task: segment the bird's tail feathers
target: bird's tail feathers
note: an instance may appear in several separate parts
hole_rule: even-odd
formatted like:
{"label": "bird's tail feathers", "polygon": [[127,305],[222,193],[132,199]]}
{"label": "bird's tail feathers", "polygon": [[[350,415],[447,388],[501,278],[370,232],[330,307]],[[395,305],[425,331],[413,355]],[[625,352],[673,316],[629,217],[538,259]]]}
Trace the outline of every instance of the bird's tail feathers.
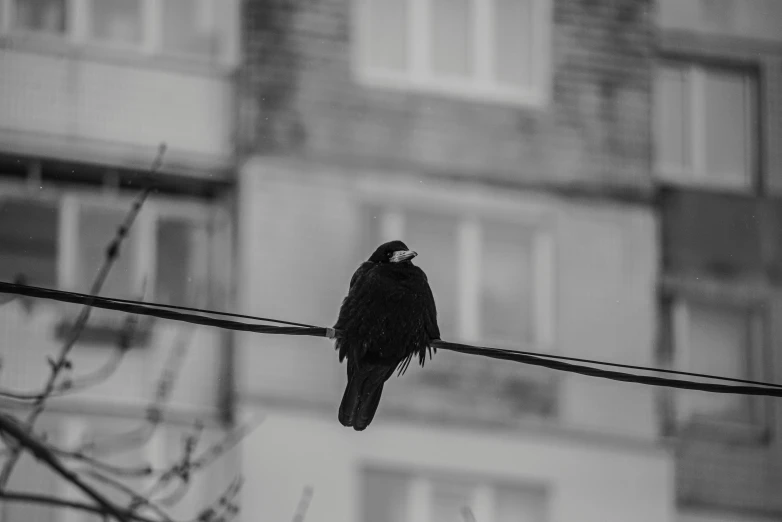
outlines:
{"label": "bird's tail feathers", "polygon": [[348,369],[348,381],[339,410],[338,418],[342,425],[353,428],[358,431],[364,430],[372,421],[379,404],[385,381],[393,374],[395,367],[389,367],[385,365],[364,365],[360,368],[355,368],[349,364]]}

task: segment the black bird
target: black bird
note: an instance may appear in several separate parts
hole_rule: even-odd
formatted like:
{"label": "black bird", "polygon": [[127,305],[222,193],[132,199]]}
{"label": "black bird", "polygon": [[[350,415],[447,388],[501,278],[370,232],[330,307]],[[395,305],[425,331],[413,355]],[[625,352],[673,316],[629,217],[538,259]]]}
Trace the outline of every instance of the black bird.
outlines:
{"label": "black bird", "polygon": [[400,375],[404,373],[413,357],[417,356],[423,367],[427,348],[431,359],[432,349],[430,342],[441,338],[437,322],[435,302],[425,273],[411,261],[417,254],[400,241],[391,241],[378,247],[368,260],[360,265],[351,279],[348,295],[343,301],[335,327],[340,333],[335,344],[341,362],[347,357],[347,384],[340,407],[338,417],[341,424],[359,431],[366,429],[371,422],[378,407],[384,384],[398,368]]}

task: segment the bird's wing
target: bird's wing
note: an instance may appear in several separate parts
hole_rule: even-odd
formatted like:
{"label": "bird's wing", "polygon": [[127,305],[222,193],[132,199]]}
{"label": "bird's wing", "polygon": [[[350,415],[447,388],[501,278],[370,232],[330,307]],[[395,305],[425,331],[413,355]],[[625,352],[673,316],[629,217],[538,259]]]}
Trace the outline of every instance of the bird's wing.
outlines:
{"label": "bird's wing", "polygon": [[437,316],[436,305],[432,291],[428,283],[428,279],[423,271],[420,272],[423,274],[425,284],[424,287],[425,311],[426,310],[424,319],[426,332],[430,340],[440,339],[440,333],[437,321]]}
{"label": "bird's wing", "polygon": [[373,266],[373,263],[367,261],[362,263],[354,273],[350,281],[348,294],[343,301],[339,316],[334,328],[339,330],[339,329],[343,328],[347,319],[346,315],[351,307],[347,306],[349,300],[352,300],[355,293],[354,287],[359,281],[363,279]]}
{"label": "bird's wing", "polygon": [[[337,321],[333,328],[340,330],[346,329],[359,318],[382,317],[382,313],[377,313],[374,307],[378,306],[375,292],[378,284],[377,278],[373,276],[375,264],[370,262],[363,262],[351,278],[349,291],[342,304]],[[339,352],[340,362],[346,357],[357,360],[364,356],[368,347],[367,343],[375,332],[373,330],[373,321],[362,321],[362,327],[371,330],[351,340],[343,338],[338,338],[334,346]]]}

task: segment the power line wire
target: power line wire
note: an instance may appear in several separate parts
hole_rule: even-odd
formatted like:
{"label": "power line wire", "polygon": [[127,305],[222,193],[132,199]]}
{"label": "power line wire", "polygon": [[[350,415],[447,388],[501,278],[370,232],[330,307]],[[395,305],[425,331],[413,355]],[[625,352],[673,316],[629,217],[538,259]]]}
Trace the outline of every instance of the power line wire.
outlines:
{"label": "power line wire", "polygon": [[[782,397],[782,385],[773,383],[660,368],[647,367],[565,356],[469,345],[439,340],[431,342],[433,347],[446,350],[504,360],[589,376],[626,382],[720,393]],[[180,306],[103,297],[0,281],[0,292],[86,305],[89,301],[95,307],[232,330],[267,334],[288,335],[297,335],[332,338],[340,334],[333,329],[293,322],[261,317]],[[562,361],[582,362],[587,364],[739,383],[744,386],[725,385],[659,377],[607,370],[574,364]],[[220,315],[281,324],[287,326],[275,326],[249,323],[210,317],[201,314]],[[180,312],[175,310],[197,312],[196,314]]]}

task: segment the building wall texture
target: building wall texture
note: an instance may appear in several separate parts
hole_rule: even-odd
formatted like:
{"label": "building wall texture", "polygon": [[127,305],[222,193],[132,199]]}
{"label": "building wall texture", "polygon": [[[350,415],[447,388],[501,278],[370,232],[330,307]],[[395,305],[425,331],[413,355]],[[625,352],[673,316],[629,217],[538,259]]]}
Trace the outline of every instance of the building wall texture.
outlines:
{"label": "building wall texture", "polygon": [[[246,162],[240,170],[239,263],[244,282],[239,290],[240,308],[246,313],[326,326],[333,325],[353,271],[369,255],[361,235],[368,222],[361,209],[371,190],[389,195],[395,191],[411,199],[415,193],[431,193],[433,199],[461,192],[451,183],[427,183],[424,189],[415,177],[389,179],[383,174],[374,176],[363,170],[346,171],[289,159],[259,158]],[[655,295],[657,247],[656,223],[650,211],[628,206],[573,202],[563,198],[543,197],[525,191],[485,190],[484,199],[489,205],[534,209],[550,228],[554,247],[553,278],[553,353],[640,365],[654,364],[656,311]],[[654,388],[599,380],[515,364],[440,351],[424,369],[413,368],[387,385],[375,424],[382,424],[386,416],[428,422],[451,422],[516,429],[531,417],[553,419],[565,426],[606,435],[620,435],[650,441],[656,438]],[[244,400],[275,401],[327,410],[334,420],[345,382],[345,364],[340,365],[330,340],[249,334],[239,339],[238,387]],[[443,331],[443,338],[455,341],[454,332]],[[424,258],[426,245],[415,246]],[[460,190],[475,195],[476,186]],[[433,284],[435,299],[443,289]],[[551,407],[538,407],[539,402],[552,403]]]}
{"label": "building wall texture", "polygon": [[[550,101],[543,107],[507,105],[404,90],[388,90],[363,86],[353,72],[353,0],[244,0],[242,18],[243,66],[238,74],[237,126],[238,166],[238,301],[241,312],[325,326],[333,325],[353,271],[367,257],[365,205],[369,194],[396,193],[399,203],[425,195],[491,203],[498,201],[518,210],[537,209],[552,232],[554,247],[554,352],[641,365],[654,363],[658,244],[657,225],[652,206],[570,199],[555,191],[646,197],[652,191],[650,117],[652,38],[650,2],[625,0],[552,0]],[[246,413],[262,410],[270,419],[246,440],[243,450],[249,487],[243,501],[246,512],[289,517],[306,485],[315,489],[307,520],[360,520],[360,465],[375,462],[395,462],[414,471],[423,467],[499,475],[547,483],[553,493],[549,520],[673,520],[674,493],[670,455],[653,448],[657,432],[654,390],[650,387],[604,382],[440,351],[422,372],[415,368],[387,385],[372,429],[356,435],[335,420],[346,377],[329,340],[311,338],[241,335],[237,339],[237,382],[240,407]],[[552,398],[552,406],[528,412]]]}
{"label": "building wall texture", "polygon": [[426,170],[508,183],[572,185],[601,189],[649,189],[650,131],[649,120],[652,35],[649,0],[552,0],[552,44],[549,105],[535,108],[471,101],[411,91],[391,91],[361,86],[355,79],[351,67],[351,46],[354,38],[351,0],[286,1],[282,0],[246,0],[242,9],[244,64],[239,76],[239,142],[241,151],[305,155],[329,161],[367,163]]}

